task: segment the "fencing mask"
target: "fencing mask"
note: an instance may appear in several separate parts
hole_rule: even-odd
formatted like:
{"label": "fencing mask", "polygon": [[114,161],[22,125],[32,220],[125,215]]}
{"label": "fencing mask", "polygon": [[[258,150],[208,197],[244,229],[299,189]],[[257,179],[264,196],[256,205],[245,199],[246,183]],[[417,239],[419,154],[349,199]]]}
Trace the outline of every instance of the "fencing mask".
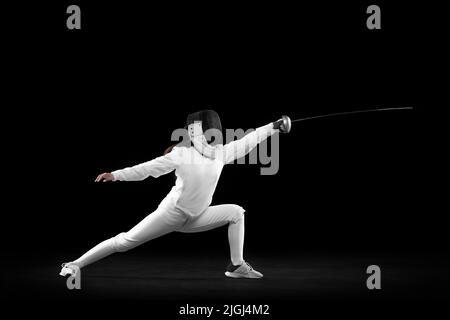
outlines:
{"label": "fencing mask", "polygon": [[214,160],[216,156],[216,150],[215,145],[223,143],[222,128],[219,116],[214,110],[203,110],[188,115],[186,124],[189,136],[195,149],[203,155]]}

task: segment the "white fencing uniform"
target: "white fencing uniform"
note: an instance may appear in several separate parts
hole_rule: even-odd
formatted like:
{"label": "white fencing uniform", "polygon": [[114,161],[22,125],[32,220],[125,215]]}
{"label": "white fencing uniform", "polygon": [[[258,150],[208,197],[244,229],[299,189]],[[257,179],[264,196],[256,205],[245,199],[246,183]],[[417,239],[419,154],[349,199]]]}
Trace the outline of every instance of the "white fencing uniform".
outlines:
{"label": "white fencing uniform", "polygon": [[229,234],[230,249],[232,261],[243,261],[244,221],[244,209],[237,205],[229,204],[210,206],[214,192],[222,170],[223,166],[247,154],[258,144],[276,132],[271,123],[251,132],[239,140],[231,142],[225,145],[217,145],[217,156],[213,159],[202,156],[194,147],[174,147],[172,151],[165,155],[135,166],[112,172],[115,181],[139,181],[151,176],[155,178],[174,170],[177,177],[176,184],[154,212],[150,214],[128,232],[122,233],[101,243],[73,262],[81,268],[114,252],[124,252],[145,242],[173,231],[186,232],[201,232],[229,224]]}

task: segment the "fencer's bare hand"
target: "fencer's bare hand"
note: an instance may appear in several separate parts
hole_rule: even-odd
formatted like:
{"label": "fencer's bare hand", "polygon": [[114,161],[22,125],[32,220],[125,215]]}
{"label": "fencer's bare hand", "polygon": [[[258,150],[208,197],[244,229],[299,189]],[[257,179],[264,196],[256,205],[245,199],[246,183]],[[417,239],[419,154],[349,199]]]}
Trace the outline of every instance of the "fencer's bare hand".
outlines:
{"label": "fencer's bare hand", "polygon": [[114,177],[111,173],[107,172],[105,173],[99,174],[95,180],[95,182],[105,182],[114,181]]}

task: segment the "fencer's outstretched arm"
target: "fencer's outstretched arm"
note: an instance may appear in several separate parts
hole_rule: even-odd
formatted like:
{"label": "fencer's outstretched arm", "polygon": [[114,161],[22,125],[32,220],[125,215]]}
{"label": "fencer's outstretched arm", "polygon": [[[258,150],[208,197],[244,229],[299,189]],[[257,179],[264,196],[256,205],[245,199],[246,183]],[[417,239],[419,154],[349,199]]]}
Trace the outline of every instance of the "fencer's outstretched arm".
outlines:
{"label": "fencer's outstretched arm", "polygon": [[260,127],[246,135],[242,138],[238,140],[229,143],[223,146],[224,157],[224,161],[226,164],[231,162],[244,156],[252,150],[260,143],[279,130],[274,129],[274,123],[271,123],[264,126]]}
{"label": "fencer's outstretched arm", "polygon": [[104,176],[103,181],[139,181],[151,176],[156,178],[164,174],[166,174],[172,171],[177,167],[178,161],[178,149],[174,148],[171,152],[147,162],[143,163],[130,167],[119,170],[114,171],[110,173],[103,174],[98,177],[97,177],[96,181],[101,181],[102,179],[99,177]]}

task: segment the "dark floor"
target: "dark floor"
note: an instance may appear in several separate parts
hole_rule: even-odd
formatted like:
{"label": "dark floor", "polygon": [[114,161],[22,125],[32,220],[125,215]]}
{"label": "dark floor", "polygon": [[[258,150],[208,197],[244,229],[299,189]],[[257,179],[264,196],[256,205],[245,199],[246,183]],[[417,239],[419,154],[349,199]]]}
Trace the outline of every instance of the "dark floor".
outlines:
{"label": "dark floor", "polygon": [[[365,301],[439,300],[447,298],[446,293],[449,282],[449,261],[438,254],[388,253],[361,254],[353,253],[311,253],[265,257],[261,254],[253,256],[250,261],[254,267],[264,273],[264,280],[241,280],[225,278],[224,271],[227,261],[221,256],[177,257],[166,254],[145,255],[141,253],[135,254],[130,252],[109,257],[82,270],[81,279],[81,290],[68,290],[64,278],[58,275],[60,261],[53,257],[47,258],[37,255],[33,256],[34,261],[25,261],[21,263],[7,266],[3,274],[3,295],[9,300],[25,299],[57,301],[101,300],[118,299],[122,300],[185,301],[337,301],[346,300]],[[366,267],[374,263],[381,267],[381,290],[368,290],[366,286]]]}

